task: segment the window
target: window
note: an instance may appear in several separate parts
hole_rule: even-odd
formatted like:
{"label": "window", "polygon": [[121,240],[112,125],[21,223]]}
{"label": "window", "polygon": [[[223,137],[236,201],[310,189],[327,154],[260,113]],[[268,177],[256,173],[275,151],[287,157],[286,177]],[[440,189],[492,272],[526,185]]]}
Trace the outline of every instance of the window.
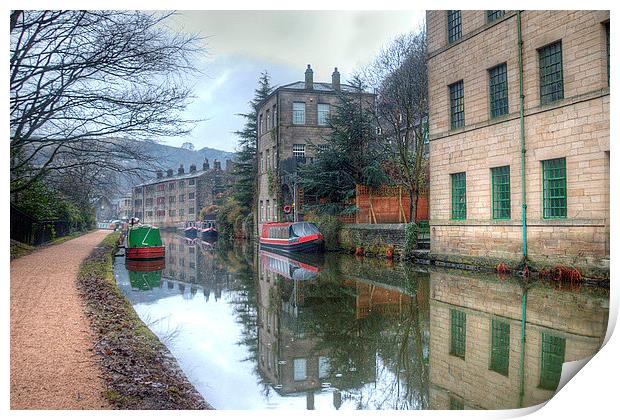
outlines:
{"label": "window", "polygon": [[185,196],[184,194],[180,194],[178,198],[179,203],[180,202],[184,202],[185,200]]}
{"label": "window", "polygon": [[276,122],[276,107],[274,104],[274,108],[272,110],[272,127],[275,127],[277,125]]}
{"label": "window", "polygon": [[168,184],[168,189],[170,190],[174,190],[175,188],[175,184],[176,183],[172,182]]}
{"label": "window", "polygon": [[458,128],[464,126],[464,101],[463,84],[462,80],[450,85],[449,84],[450,98],[450,104],[451,126],[452,129]]}
{"label": "window", "polygon": [[260,135],[263,131],[263,116],[261,113],[259,116],[259,125],[258,134]]}
{"label": "window", "polygon": [[172,204],[176,202],[176,196],[169,196],[169,203]]}
{"label": "window", "polygon": [[566,173],[566,161],[564,157],[556,159],[546,160],[542,162],[543,166],[543,218],[566,218],[567,214]]}
{"label": "window", "polygon": [[493,219],[510,219],[511,215],[510,184],[510,166],[504,166],[502,167],[492,168],[492,205]]}
{"label": "window", "polygon": [[544,389],[556,391],[561,376],[562,366],[565,356],[565,339],[542,332],[541,364],[540,379],[539,387]]}
{"label": "window", "polygon": [[327,151],[329,147],[328,144],[319,144],[317,148],[318,148],[319,153],[323,153]]}
{"label": "window", "polygon": [[504,16],[506,11],[502,10],[488,10],[486,11],[487,17],[487,22],[492,22]]}
{"label": "window", "polygon": [[305,124],[305,103],[303,102],[294,102],[293,105],[293,124]]}
{"label": "window", "polygon": [[293,147],[293,156],[297,158],[305,158],[305,144],[294,144]]}
{"label": "window", "polygon": [[540,85],[540,97],[541,105],[547,104],[564,98],[563,85],[562,54],[562,43],[559,41],[539,49]]}
{"label": "window", "polygon": [[157,210],[157,216],[160,217],[164,217],[165,215],[165,210]]}
{"label": "window", "polygon": [[266,111],[266,121],[265,128],[268,129],[270,128],[270,112],[268,108]]}
{"label": "window", "polygon": [[492,323],[491,354],[490,369],[503,375],[508,376],[509,368],[510,338],[510,324],[493,318]]}
{"label": "window", "polygon": [[164,205],[165,203],[165,197],[158,197],[157,200],[157,205]]}
{"label": "window", "polygon": [[293,359],[294,381],[299,381],[307,379],[307,366],[306,359],[304,358],[296,358],[298,359]]}
{"label": "window", "polygon": [[189,183],[190,186],[195,185],[195,179],[191,179],[190,178]]}
{"label": "window", "polygon": [[508,114],[508,96],[507,73],[507,66],[505,62],[489,70],[489,84],[490,104],[491,118],[495,118],[503,115]]}
{"label": "window", "polygon": [[267,171],[270,167],[270,156],[269,149],[267,149],[265,153],[266,167]]}
{"label": "window", "polygon": [[188,195],[188,199],[195,199],[195,194],[194,192],[190,192]]}
{"label": "window", "polygon": [[461,36],[461,10],[450,10],[447,12],[448,20],[448,42],[451,43],[457,41]]}
{"label": "window", "polygon": [[192,207],[191,206],[188,210],[188,214],[193,214],[195,213],[195,209]]}
{"label": "window", "polygon": [[182,217],[184,216],[184,209],[179,209],[179,216]]}
{"label": "window", "polygon": [[136,200],[135,199],[134,206],[135,207],[141,207],[142,205],[142,200],[140,199]]}
{"label": "window", "polygon": [[176,216],[176,210],[169,210],[169,216],[172,217]]}
{"label": "window", "polygon": [[263,202],[261,199],[260,204],[259,219],[261,222],[265,219],[263,218],[264,212],[263,214],[264,208]]}
{"label": "window", "polygon": [[328,377],[329,376],[330,366],[330,362],[328,357],[320,356],[319,359],[319,379],[323,379]]}
{"label": "window", "polygon": [[153,215],[153,211],[147,211],[146,213],[148,217],[152,217]]}
{"label": "window", "polygon": [[605,24],[606,38],[607,58],[607,78],[608,86],[610,86],[610,22],[606,22]]}
{"label": "window", "polygon": [[318,125],[328,125],[328,119],[330,111],[330,105],[328,104],[318,104],[317,106],[318,120]]}
{"label": "window", "polygon": [[466,315],[463,311],[451,309],[451,343],[450,354],[461,358],[465,360],[466,332]]}
{"label": "window", "polygon": [[259,155],[259,170],[261,174],[264,170],[264,167],[263,152],[260,152]]}
{"label": "window", "polygon": [[165,189],[165,184],[158,184],[157,187],[157,191],[164,191]]}
{"label": "window", "polygon": [[179,188],[181,188],[185,186],[185,182],[186,181],[182,180],[180,181],[179,182]]}
{"label": "window", "polygon": [[462,400],[451,395],[450,398],[450,410],[464,410],[464,405],[463,400]]}
{"label": "window", "polygon": [[270,201],[268,200],[266,200],[266,210],[265,219],[268,221],[270,221]]}
{"label": "window", "polygon": [[466,219],[466,176],[465,172],[460,172],[462,173],[451,174],[452,192],[452,219],[460,220]]}
{"label": "window", "polygon": [[151,193],[155,191],[155,187],[152,185],[150,185],[146,187],[146,191],[147,193]]}

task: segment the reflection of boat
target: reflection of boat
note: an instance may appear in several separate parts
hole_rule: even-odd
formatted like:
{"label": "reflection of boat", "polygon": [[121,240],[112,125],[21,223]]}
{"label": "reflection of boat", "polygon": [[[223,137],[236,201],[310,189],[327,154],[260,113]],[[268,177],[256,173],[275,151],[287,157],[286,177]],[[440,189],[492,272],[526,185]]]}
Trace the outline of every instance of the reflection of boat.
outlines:
{"label": "reflection of boat", "polygon": [[162,257],[162,259],[150,260],[126,260],[125,264],[127,269],[130,271],[149,272],[159,270],[163,270],[165,267],[165,261]]}
{"label": "reflection of boat", "polygon": [[142,290],[150,290],[154,288],[159,287],[161,283],[162,271],[165,267],[165,259],[158,259],[156,260],[126,260],[126,267],[128,271],[130,281],[132,288]]}
{"label": "reflection of boat", "polygon": [[261,248],[285,252],[314,253],[324,252],[324,238],[315,224],[308,222],[283,223],[275,222],[263,224],[260,240]]}
{"label": "reflection of boat", "polygon": [[291,254],[283,255],[276,252],[272,252],[261,250],[260,255],[262,266],[271,271],[293,280],[310,280],[316,277],[322,269],[322,258],[309,259],[308,256]]}
{"label": "reflection of boat", "polygon": [[159,228],[148,225],[137,225],[129,228],[127,239],[126,256],[127,259],[148,259],[163,258],[165,253],[165,249],[162,243]]}
{"label": "reflection of boat", "polygon": [[186,226],[184,229],[184,233],[185,237],[193,239],[197,237],[198,230],[196,226],[190,225],[191,226]]}

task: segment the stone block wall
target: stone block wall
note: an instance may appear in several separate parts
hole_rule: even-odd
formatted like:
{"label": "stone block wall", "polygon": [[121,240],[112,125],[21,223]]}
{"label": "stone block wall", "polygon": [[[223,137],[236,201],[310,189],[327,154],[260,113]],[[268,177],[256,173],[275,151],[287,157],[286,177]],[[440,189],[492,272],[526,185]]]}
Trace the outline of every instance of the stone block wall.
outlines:
{"label": "stone block wall", "polygon": [[388,248],[393,246],[395,255],[402,256],[405,243],[405,224],[347,224],[342,226],[339,235],[339,242],[341,247],[345,250],[352,252],[359,246],[363,247],[366,254],[380,256],[385,256]]}
{"label": "stone block wall", "polygon": [[[427,16],[429,47],[430,163],[431,255],[434,259],[494,266],[501,261],[515,266],[522,258],[522,204],[518,58],[516,12],[507,10],[505,17],[487,24],[484,11],[462,11],[463,34],[461,40],[448,45],[446,11],[428,11]],[[525,103],[525,187],[527,195],[527,243],[529,260],[539,269],[561,264],[578,267],[587,277],[609,277],[609,120],[609,88],[607,80],[607,57],[605,23],[609,18],[609,11],[524,11],[522,15]],[[563,219],[543,219],[542,160],[566,158],[567,188],[567,217]],[[540,106],[538,48],[558,40],[562,41],[564,100]],[[511,215],[509,220],[495,220],[492,216],[492,167],[510,166]],[[494,119],[490,118],[488,69],[503,62],[507,63],[508,114]],[[451,220],[451,173],[466,172],[467,220]],[[459,80],[464,82],[465,126],[451,131],[448,85]]]}

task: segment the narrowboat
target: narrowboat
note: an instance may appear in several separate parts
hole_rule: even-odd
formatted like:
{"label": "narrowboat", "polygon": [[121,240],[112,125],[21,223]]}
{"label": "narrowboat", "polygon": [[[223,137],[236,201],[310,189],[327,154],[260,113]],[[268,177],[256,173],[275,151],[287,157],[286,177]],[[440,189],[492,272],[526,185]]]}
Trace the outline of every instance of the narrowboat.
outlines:
{"label": "narrowboat", "polygon": [[199,230],[201,239],[205,241],[211,241],[217,238],[218,237],[218,233],[216,228],[215,227],[215,222],[213,221],[207,221],[203,222],[201,227]]}
{"label": "narrowboat", "polygon": [[259,240],[261,249],[273,250],[281,252],[304,253],[319,253],[324,252],[324,238],[315,224],[310,222],[271,222],[263,225],[260,240]]}
{"label": "narrowboat", "polygon": [[144,290],[150,290],[161,287],[161,283],[162,271],[165,267],[165,260],[163,259],[151,260],[126,260],[126,267],[128,271],[131,285],[133,289]]}
{"label": "narrowboat", "polygon": [[125,255],[127,259],[134,259],[138,260],[163,258],[165,254],[165,249],[162,242],[159,228],[149,225],[136,225],[129,228],[127,238],[126,252]]}
{"label": "narrowboat", "polygon": [[295,255],[293,254],[284,255],[277,252],[273,252],[260,250],[261,265],[270,271],[292,280],[310,280],[315,278],[322,270],[323,261],[322,255],[314,255],[318,258],[312,259],[303,258],[304,254]]}

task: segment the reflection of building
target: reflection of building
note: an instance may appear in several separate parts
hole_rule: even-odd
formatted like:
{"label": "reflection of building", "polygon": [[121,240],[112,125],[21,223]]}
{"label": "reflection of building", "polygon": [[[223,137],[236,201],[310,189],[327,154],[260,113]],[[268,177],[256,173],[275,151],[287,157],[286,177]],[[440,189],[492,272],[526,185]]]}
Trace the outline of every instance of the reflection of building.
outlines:
{"label": "reflection of building", "polygon": [[[575,293],[560,291],[538,284],[530,287],[526,296],[520,284],[514,280],[500,280],[494,276],[468,273],[450,274],[443,272],[431,272],[430,329],[430,379],[431,383],[430,404],[433,409],[465,408],[502,409],[532,406],[552,398],[559,380],[563,361],[577,360],[591,355],[599,349],[605,334],[608,316],[607,299],[590,297],[587,293]],[[522,304],[525,304],[525,348],[522,347]]]}
{"label": "reflection of building", "polygon": [[[522,255],[522,209],[527,211],[527,252],[533,261],[543,264],[583,265],[585,269],[603,266],[609,272],[609,178],[610,168],[609,11],[541,11],[440,10],[427,12],[429,95],[431,226],[431,252],[436,258],[460,261],[464,257],[475,257],[494,266],[499,260],[518,262]],[[522,195],[522,181],[526,191],[525,204]]]}
{"label": "reflection of building", "polygon": [[224,193],[232,184],[231,162],[227,160],[225,170],[221,170],[221,162],[215,161],[212,169],[206,159],[201,170],[197,170],[196,165],[191,165],[187,173],[181,164],[176,175],[171,168],[165,174],[159,170],[155,180],[133,187],[133,210],[134,216],[140,218],[142,222],[162,227],[176,226],[187,221],[197,221],[202,208],[222,203]]}
{"label": "reflection of building", "polygon": [[337,69],[333,71],[331,83],[314,82],[312,69],[308,65],[303,82],[299,81],[278,87],[260,104],[257,111],[258,127],[258,207],[257,228],[260,233],[263,223],[271,221],[282,220],[284,214],[282,210],[285,205],[291,205],[296,201],[295,209],[299,211],[304,202],[303,193],[296,189],[293,176],[296,172],[298,165],[312,160],[330,132],[328,118],[340,101],[339,96],[344,93],[350,95],[362,95],[366,103],[374,103],[374,95],[362,92],[352,86],[340,83],[340,75]]}

